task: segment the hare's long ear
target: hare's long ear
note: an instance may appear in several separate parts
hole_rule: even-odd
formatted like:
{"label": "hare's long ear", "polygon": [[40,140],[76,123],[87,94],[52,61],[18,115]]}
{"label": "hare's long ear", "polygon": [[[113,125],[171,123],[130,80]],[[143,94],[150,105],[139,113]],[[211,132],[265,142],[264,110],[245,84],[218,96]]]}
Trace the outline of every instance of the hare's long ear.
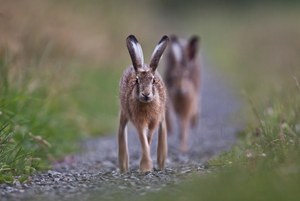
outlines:
{"label": "hare's long ear", "polygon": [[198,36],[192,36],[189,40],[188,45],[187,52],[188,50],[187,54],[188,52],[188,58],[191,60],[195,58],[197,56],[199,43],[200,39]]}
{"label": "hare's long ear", "polygon": [[169,41],[169,40],[168,36],[164,35],[166,36],[163,36],[155,48],[151,57],[150,62],[150,67],[152,70],[154,72],[158,66],[159,62],[160,59],[163,53],[166,48]]}
{"label": "hare's long ear", "polygon": [[177,37],[178,36],[172,35],[170,36],[171,44],[170,51],[172,58],[177,63],[183,63],[184,58],[183,57],[183,53],[184,55],[182,47]]}
{"label": "hare's long ear", "polygon": [[129,35],[126,40],[128,50],[132,61],[133,66],[135,70],[136,72],[138,68],[142,68],[144,64],[143,52],[141,46],[134,35]]}

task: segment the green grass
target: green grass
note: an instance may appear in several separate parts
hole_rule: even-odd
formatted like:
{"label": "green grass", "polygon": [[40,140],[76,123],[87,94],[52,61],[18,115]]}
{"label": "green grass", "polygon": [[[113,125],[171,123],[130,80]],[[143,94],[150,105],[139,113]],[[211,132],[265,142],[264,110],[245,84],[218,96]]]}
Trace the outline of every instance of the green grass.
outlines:
{"label": "green grass", "polygon": [[73,72],[76,76],[78,80],[71,90],[72,92],[71,98],[73,106],[78,113],[77,115],[79,119],[78,123],[80,126],[83,134],[90,135],[105,135],[109,134],[116,129],[117,118],[119,103],[118,104],[119,85],[118,81],[122,73],[122,69],[112,68],[92,68],[88,70],[83,70],[83,67],[77,67]]}
{"label": "green grass", "polygon": [[[0,157],[0,167],[1,171],[0,178],[0,182],[11,182],[15,179],[14,176],[23,176],[22,179],[37,169],[39,170],[49,167],[51,161],[65,153],[75,150],[77,141],[79,137],[76,126],[66,115],[68,110],[66,107],[67,103],[64,96],[65,86],[59,86],[63,82],[58,83],[54,74],[49,75],[47,70],[42,70],[35,67],[29,67],[23,75],[22,69],[16,69],[12,68],[12,64],[7,55],[4,55],[0,60],[1,79],[0,92],[0,131],[0,142],[1,146]],[[17,71],[13,73],[12,69]],[[22,75],[22,77],[17,76]]]}
{"label": "green grass", "polygon": [[6,54],[1,60],[0,71],[1,69],[0,100],[0,182],[6,182],[11,183],[18,177],[22,182],[34,171],[49,168],[51,163],[67,154],[78,150],[78,144],[81,138],[93,135],[102,135],[114,131],[117,119],[118,109],[118,79],[122,70],[113,68],[90,68],[87,71],[84,66],[72,63],[61,65],[48,63],[49,69],[41,69],[36,66],[28,66],[25,73],[20,69],[14,67]]}
{"label": "green grass", "polygon": [[[179,189],[179,187],[174,187],[166,189],[161,194],[153,194],[144,200],[158,200],[156,201],[165,200],[165,201],[172,200],[195,200],[199,201],[210,200],[212,201],[217,200],[231,201],[229,200],[272,200],[298,200],[300,196],[298,189],[298,185],[300,180],[299,174],[295,173],[294,169],[290,169],[285,167],[276,170],[267,168],[265,171],[254,171],[242,168],[231,167],[230,169],[217,173],[212,173],[215,175],[204,175],[200,177],[195,175],[198,178],[184,183],[180,185],[180,191],[178,194],[173,188]],[[292,168],[297,168],[300,164],[299,164]]]}

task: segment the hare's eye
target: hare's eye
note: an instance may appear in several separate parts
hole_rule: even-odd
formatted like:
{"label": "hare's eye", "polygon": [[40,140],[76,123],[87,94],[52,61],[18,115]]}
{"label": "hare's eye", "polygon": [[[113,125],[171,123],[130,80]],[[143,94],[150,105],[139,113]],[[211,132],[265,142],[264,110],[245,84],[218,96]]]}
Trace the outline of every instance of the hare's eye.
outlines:
{"label": "hare's eye", "polygon": [[156,79],[154,77],[153,79],[153,84],[155,84],[156,83]]}
{"label": "hare's eye", "polygon": [[136,76],[136,83],[139,83],[139,78],[140,77]]}

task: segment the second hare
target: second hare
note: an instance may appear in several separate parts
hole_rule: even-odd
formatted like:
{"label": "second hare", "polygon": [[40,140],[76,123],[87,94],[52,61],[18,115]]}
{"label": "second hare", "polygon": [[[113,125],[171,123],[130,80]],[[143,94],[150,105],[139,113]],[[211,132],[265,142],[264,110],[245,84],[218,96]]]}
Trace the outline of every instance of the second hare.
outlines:
{"label": "second hare", "polygon": [[169,99],[166,116],[167,126],[170,133],[173,129],[171,124],[170,115],[170,110],[174,110],[175,113],[179,120],[180,134],[180,151],[184,153],[188,151],[188,138],[190,127],[196,125],[199,114],[198,102],[200,94],[200,63],[198,58],[198,54],[199,38],[196,36],[191,37],[189,40],[180,40],[175,36],[171,36],[171,43],[169,49],[166,65],[164,76],[165,83],[167,88]]}
{"label": "second hare", "polygon": [[128,171],[129,161],[127,139],[127,124],[130,120],[137,129],[142,151],[140,165],[140,171],[143,172],[151,171],[153,167],[150,152],[150,147],[155,129],[158,128],[157,162],[160,169],[163,169],[167,155],[167,133],[165,119],[166,96],[166,91],[164,83],[156,69],[157,69],[160,59],[168,43],[169,39],[167,36],[163,36],[153,52],[149,65],[144,63],[143,52],[139,43],[133,35],[127,36],[127,46],[132,62],[132,66],[128,67],[123,74],[120,84],[120,103],[121,107],[120,112],[120,119],[118,136],[119,156],[119,162],[120,172]]}

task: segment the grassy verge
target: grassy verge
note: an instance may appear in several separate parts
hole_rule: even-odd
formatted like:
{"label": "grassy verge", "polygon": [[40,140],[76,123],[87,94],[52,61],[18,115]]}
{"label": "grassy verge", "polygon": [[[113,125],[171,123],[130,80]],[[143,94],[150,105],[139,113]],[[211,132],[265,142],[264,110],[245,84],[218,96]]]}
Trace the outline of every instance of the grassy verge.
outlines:
{"label": "grassy verge", "polygon": [[118,85],[117,78],[121,72],[118,69],[94,68],[85,71],[82,66],[77,64],[64,64],[63,68],[59,65],[53,65],[47,62],[48,69],[40,68],[36,66],[29,66],[21,65],[27,70],[20,69],[14,66],[5,55],[0,60],[0,142],[0,182],[10,183],[16,180],[24,181],[29,175],[37,170],[41,170],[50,167],[51,163],[68,153],[78,150],[78,143],[81,138],[92,135],[101,135],[106,134],[114,130],[117,115],[118,101],[117,103]]}
{"label": "grassy verge", "polygon": [[115,130],[116,126],[118,110],[118,95],[119,85],[118,81],[123,69],[113,68],[114,67],[103,68],[92,68],[88,70],[83,70],[83,67],[77,66],[72,70],[72,74],[76,77],[76,83],[71,89],[71,103],[73,107],[77,112],[77,122],[83,135],[104,135],[111,134]]}
{"label": "grassy verge", "polygon": [[75,141],[79,138],[79,134],[77,126],[67,114],[70,108],[67,107],[68,98],[65,94],[69,87],[65,81],[61,81],[59,75],[63,74],[67,76],[68,74],[58,66],[52,66],[51,70],[32,64],[22,64],[21,68],[14,66],[13,62],[7,52],[0,57],[0,134],[0,182],[13,182],[13,180],[18,179],[22,181],[26,179],[26,176],[38,169],[45,169],[56,158],[75,149],[76,145]]}

